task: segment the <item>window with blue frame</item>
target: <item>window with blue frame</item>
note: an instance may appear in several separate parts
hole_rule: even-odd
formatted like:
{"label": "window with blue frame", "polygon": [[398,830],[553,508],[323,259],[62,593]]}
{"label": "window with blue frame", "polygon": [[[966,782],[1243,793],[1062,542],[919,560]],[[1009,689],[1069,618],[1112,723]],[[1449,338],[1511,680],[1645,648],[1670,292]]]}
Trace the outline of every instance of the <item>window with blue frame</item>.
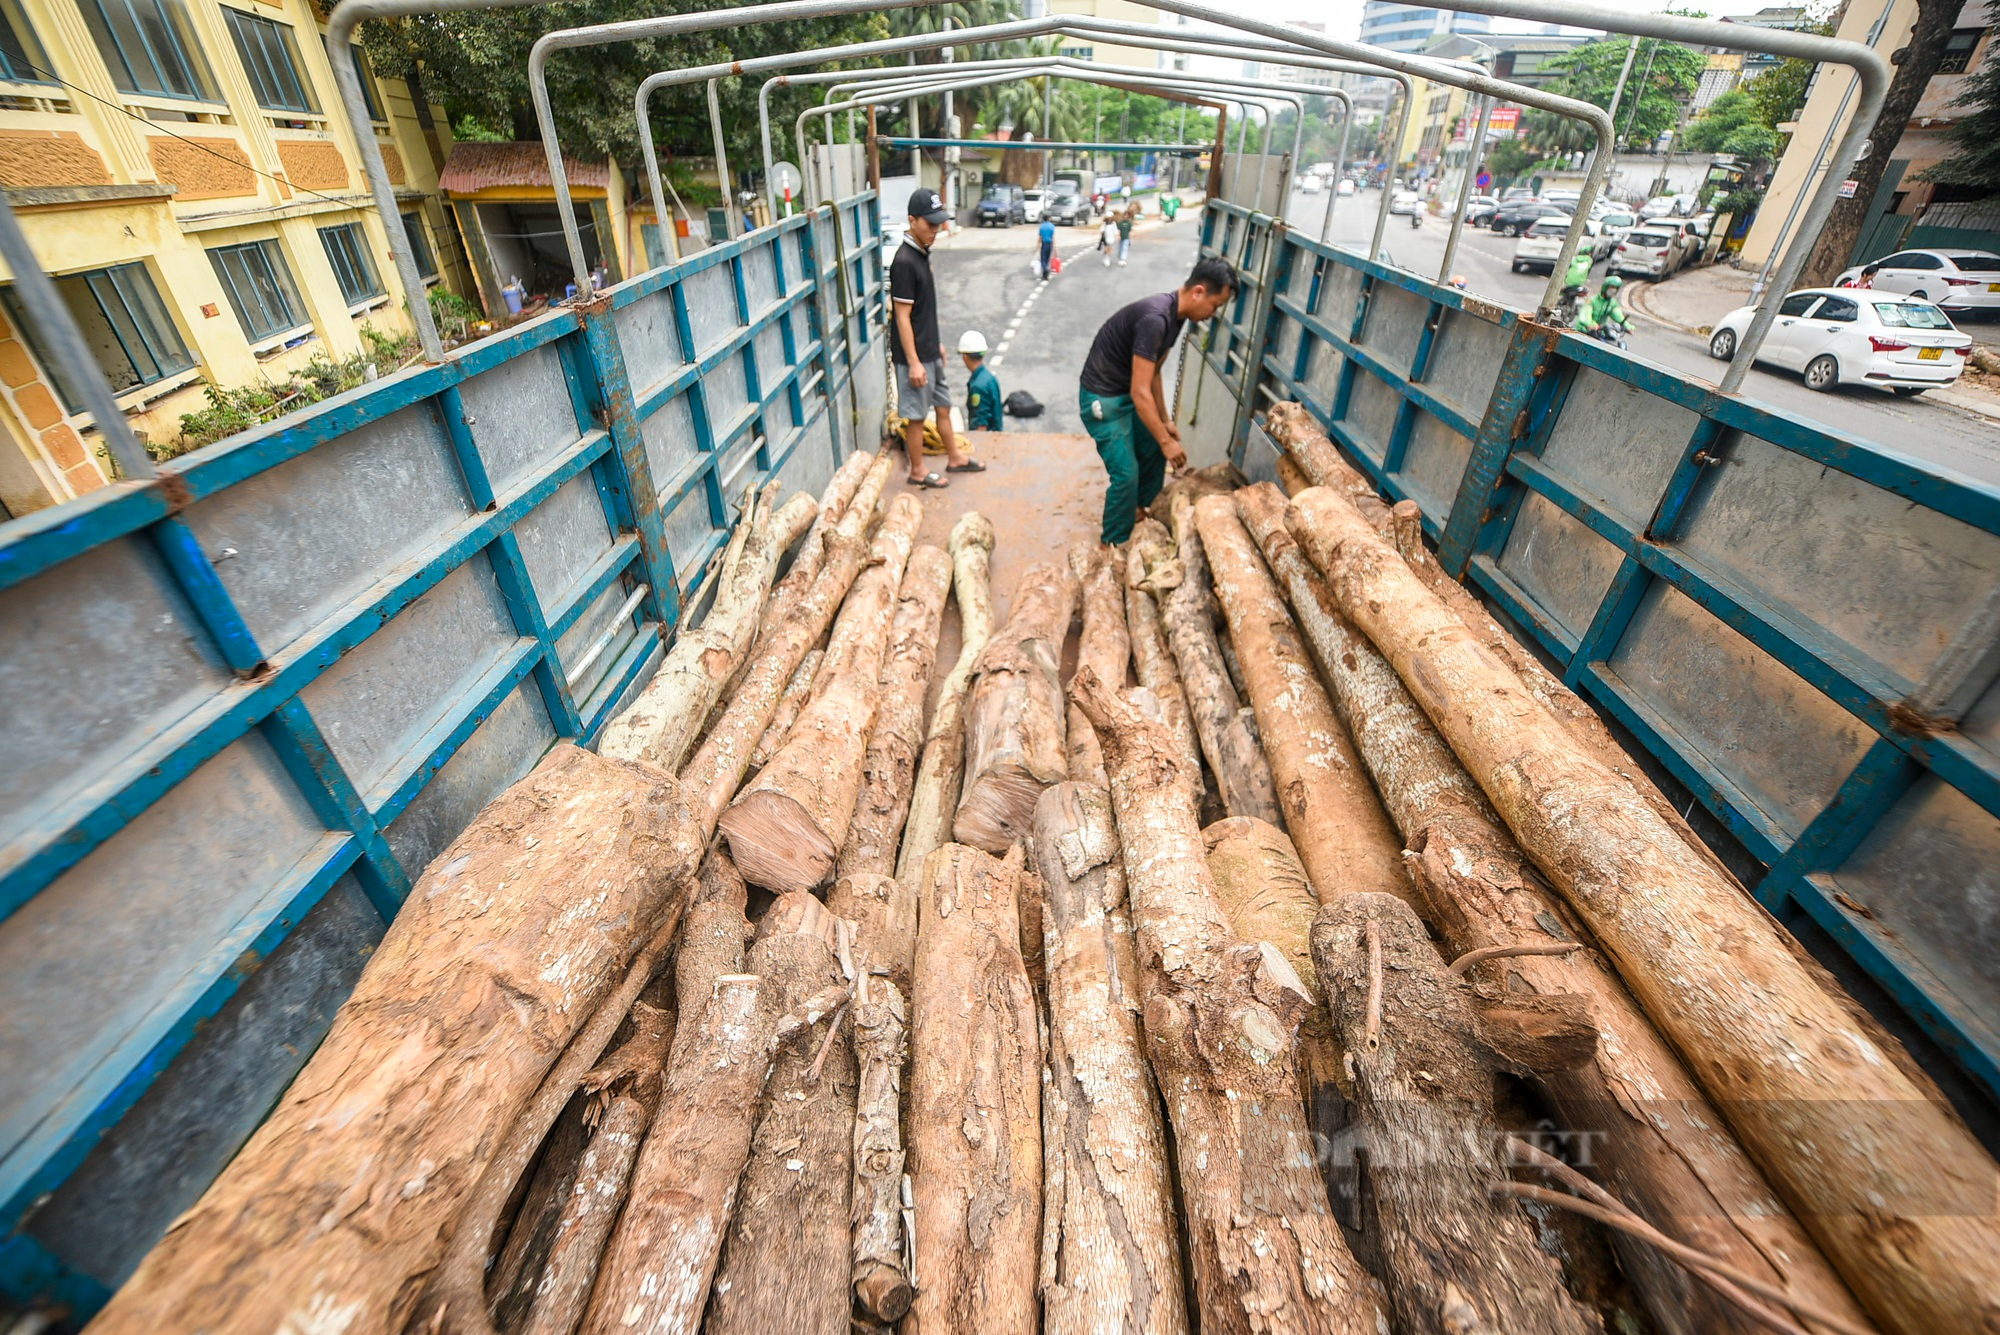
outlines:
{"label": "window with blue frame", "polygon": [[127,93],[196,100],[218,101],[215,85],[180,0],[82,0],[80,9],[117,88]]}
{"label": "window with blue frame", "polygon": [[[195,364],[143,263],[134,263],[54,278],[55,285],[74,315],[86,343],[116,393],[123,393],[157,382],[192,368]],[[31,353],[47,372],[68,413],[83,412],[83,398],[71,372],[46,353],[37,330],[19,302],[11,284],[0,295],[10,321],[21,331]]]}
{"label": "window with blue frame", "polygon": [[359,223],[347,223],[319,229],[319,235],[345,301],[352,307],[383,294],[383,289],[367,249],[365,235]]}
{"label": "window with blue frame", "polygon": [[278,243],[273,239],[215,248],[209,251],[210,259],[227,293],[246,337],[254,344],[306,327],[309,323],[297,289]]}
{"label": "window with blue frame", "polygon": [[50,63],[21,7],[18,0],[0,0],[0,80],[18,83],[54,83]]}
{"label": "window with blue frame", "polygon": [[225,6],[221,9],[261,109],[316,115],[319,109],[302,68],[290,26]]}

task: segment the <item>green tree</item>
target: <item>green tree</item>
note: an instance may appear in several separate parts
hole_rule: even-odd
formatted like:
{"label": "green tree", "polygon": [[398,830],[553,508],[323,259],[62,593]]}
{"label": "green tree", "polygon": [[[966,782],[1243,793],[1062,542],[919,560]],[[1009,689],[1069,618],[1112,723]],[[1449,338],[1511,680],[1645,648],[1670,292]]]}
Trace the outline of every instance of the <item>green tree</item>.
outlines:
{"label": "green tree", "polygon": [[1510,136],[1493,144],[1485,158],[1486,167],[1492,173],[1496,187],[1505,188],[1530,172],[1542,159],[1543,155],[1516,137]]}
{"label": "green tree", "polygon": [[[1975,73],[1968,78],[1952,105],[1964,113],[1954,119],[1944,135],[1951,148],[1946,158],[1921,174],[1921,180],[2000,191],[2000,61],[1989,52]],[[2000,9],[1988,6],[1989,21],[2000,17]]]}
{"label": "green tree", "polygon": [[1746,129],[1764,127],[1756,106],[1746,90],[1740,88],[1726,92],[1712,102],[1703,115],[1690,122],[1680,136],[1679,146],[1695,153],[1715,154],[1730,151],[1724,147],[1731,137]]}
{"label": "green tree", "polygon": [[[1613,124],[1617,137],[1632,144],[1647,144],[1678,123],[1681,108],[1692,94],[1707,63],[1705,56],[1689,47],[1655,39],[1642,39]],[[1549,91],[1609,109],[1633,39],[1616,38],[1587,42],[1549,61],[1548,67],[1561,73],[1549,86]],[[1530,111],[1525,119],[1529,145],[1544,155],[1593,149],[1596,143],[1594,132],[1584,123],[1547,112]]]}

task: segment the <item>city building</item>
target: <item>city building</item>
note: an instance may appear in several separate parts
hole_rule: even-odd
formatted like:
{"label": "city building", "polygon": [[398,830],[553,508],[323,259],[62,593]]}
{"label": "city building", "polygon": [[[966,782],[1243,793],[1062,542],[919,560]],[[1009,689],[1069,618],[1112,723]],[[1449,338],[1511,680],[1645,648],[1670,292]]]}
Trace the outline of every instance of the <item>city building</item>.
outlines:
{"label": "city building", "polygon": [[1483,34],[1491,31],[1491,16],[1377,0],[1368,0],[1363,12],[1359,41],[1403,53],[1419,53],[1433,37],[1442,34]]}
{"label": "city building", "polygon": [[[544,145],[538,141],[455,143],[438,179],[464,241],[481,301],[490,318],[500,319],[532,299],[563,300],[574,276]],[[612,284],[633,272],[634,236],[626,204],[628,191],[623,173],[609,160],[583,161],[565,153],[565,170],[586,264]],[[651,246],[636,247],[641,256],[659,248],[655,237]],[[512,306],[507,299],[509,286],[515,291]]]}
{"label": "city building", "polygon": [[[402,335],[410,329],[403,292],[363,175],[355,129],[340,108],[318,9],[304,0],[10,0],[0,7],[0,181],[44,270],[53,276],[137,432],[153,446],[171,448],[180,436],[180,414],[207,406],[207,390],[276,382],[320,356],[339,360],[367,350],[366,330]],[[112,469],[71,377],[45,355],[39,333],[26,322],[8,276],[0,308],[0,520],[64,501],[105,485]],[[469,291],[462,253],[435,187],[450,142],[443,116],[402,81],[377,80],[363,68],[371,122],[360,130],[379,144],[425,279]]]}
{"label": "city building", "polygon": [[[1967,0],[1958,16],[1942,62],[1894,143],[1886,148],[1887,163],[1849,263],[1879,258],[1899,249],[1954,246],[2000,251],[2000,202],[1979,191],[1921,181],[1918,175],[1950,153],[1944,134],[1960,110],[1953,105],[1969,75],[1980,67],[1993,47],[1992,30],[1985,0]],[[1796,232],[1801,194],[1819,186],[1835,136],[1844,130],[1852,113],[1851,80],[1843,75],[1816,80],[1744,244],[1743,263],[1761,265]],[[1907,45],[1917,17],[1916,0],[1894,0],[1873,45],[1885,54]],[[1883,9],[1875,5],[1849,5],[1836,33],[1842,38],[1867,44]],[[1877,152],[1883,152],[1887,136],[1877,129]]]}
{"label": "city building", "polygon": [[[1062,55],[1108,64],[1148,69],[1176,68],[1172,57],[1166,53],[1146,48],[1131,47],[1079,37],[1066,37],[1062,47]],[[1133,23],[1158,24],[1161,20],[1161,10],[1129,0],[1041,0],[1046,13],[1057,15],[1080,15]]]}

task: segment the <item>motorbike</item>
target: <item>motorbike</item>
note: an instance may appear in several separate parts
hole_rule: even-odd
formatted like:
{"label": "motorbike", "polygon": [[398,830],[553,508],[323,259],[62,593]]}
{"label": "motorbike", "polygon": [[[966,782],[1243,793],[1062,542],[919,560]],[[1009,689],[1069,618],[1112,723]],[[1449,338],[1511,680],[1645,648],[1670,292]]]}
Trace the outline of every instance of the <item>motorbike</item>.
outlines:
{"label": "motorbike", "polygon": [[1588,295],[1588,288],[1583,285],[1572,284],[1565,287],[1560,295],[1553,323],[1561,327],[1572,327],[1581,305]]}
{"label": "motorbike", "polygon": [[1625,327],[1608,322],[1588,331],[1588,336],[1610,345],[1622,351],[1627,349],[1628,339]]}

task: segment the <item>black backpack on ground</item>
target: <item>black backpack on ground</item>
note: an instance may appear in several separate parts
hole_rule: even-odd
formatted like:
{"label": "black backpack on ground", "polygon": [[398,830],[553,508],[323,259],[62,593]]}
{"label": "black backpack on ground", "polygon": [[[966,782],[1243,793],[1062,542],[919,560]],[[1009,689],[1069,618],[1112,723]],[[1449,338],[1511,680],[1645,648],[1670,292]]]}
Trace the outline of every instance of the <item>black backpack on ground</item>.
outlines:
{"label": "black backpack on ground", "polygon": [[1038,417],[1045,411],[1044,406],[1025,390],[1017,389],[1006,396],[1003,402],[1004,412],[1010,416],[1026,419]]}

